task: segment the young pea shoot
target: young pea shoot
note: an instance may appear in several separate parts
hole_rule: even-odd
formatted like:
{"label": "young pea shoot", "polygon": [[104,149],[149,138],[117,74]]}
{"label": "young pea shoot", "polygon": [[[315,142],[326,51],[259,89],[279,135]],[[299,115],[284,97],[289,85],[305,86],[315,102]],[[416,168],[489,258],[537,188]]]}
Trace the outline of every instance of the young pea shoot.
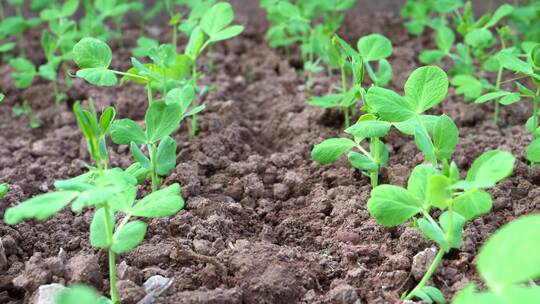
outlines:
{"label": "young pea shoot", "polygon": [[[392,79],[392,67],[386,59],[392,54],[392,46],[390,40],[384,36],[379,34],[371,34],[360,38],[357,44],[358,50],[353,49],[348,43],[336,35],[332,41],[332,48],[328,48],[328,54],[334,64],[340,68],[341,74],[341,91],[337,94],[332,94],[322,97],[311,97],[308,104],[319,106],[323,108],[340,108],[344,114],[346,127],[350,127],[350,113],[355,114],[358,99],[363,99],[365,92],[362,86],[366,70],[369,78],[375,85],[385,86]],[[352,86],[349,88],[347,79],[348,73],[352,73]],[[373,62],[378,62],[379,69],[376,73],[372,66]]]}
{"label": "young pea shoot", "polygon": [[28,122],[30,127],[34,129],[40,127],[41,125],[41,121],[35,116],[31,107],[28,101],[29,100],[24,100],[21,106],[13,106],[12,111],[16,117],[25,116],[28,118]]}
{"label": "young pea shoot", "polygon": [[[465,180],[461,180],[456,164],[453,161],[446,173],[440,171],[429,165],[418,165],[412,172],[408,181],[407,188],[391,185],[381,185],[373,189],[367,204],[368,210],[378,223],[387,227],[394,227],[409,221],[414,221],[425,237],[435,242],[439,247],[438,253],[427,271],[414,289],[403,294],[402,299],[407,300],[418,298],[427,302],[445,303],[444,296],[437,288],[427,285],[432,277],[445,254],[452,249],[460,249],[462,242],[463,228],[467,221],[471,220],[490,211],[492,207],[492,199],[489,193],[483,190],[492,187],[511,174],[516,160],[510,153],[497,150],[493,150],[483,154],[474,161],[468,172]],[[429,212],[434,208],[441,210],[441,214],[436,221]]]}
{"label": "young pea shoot", "polygon": [[487,291],[477,292],[473,282],[456,294],[453,304],[499,303],[540,303],[540,288],[533,282],[540,277],[540,247],[538,242],[530,241],[540,239],[540,214],[531,214],[516,219],[497,230],[482,246],[477,256],[477,271],[487,287]]}
{"label": "young pea shoot", "polygon": [[[23,8],[24,0],[6,0],[7,3],[15,7],[15,15],[6,17],[3,10],[3,4],[0,5],[1,20],[0,25],[0,37],[14,37],[18,38],[19,56],[25,56],[26,51],[26,47],[24,43],[24,38],[23,36],[26,31],[39,25],[42,21],[39,17],[25,18],[23,14]],[[14,48],[16,44],[8,42],[2,45],[3,51],[8,51]]]}
{"label": "young pea shoot", "polygon": [[[93,159],[96,163],[96,168],[89,166],[89,172],[68,180],[56,181],[55,186],[57,191],[36,196],[13,207],[8,208],[4,215],[4,222],[9,225],[15,225],[26,219],[45,220],[55,215],[71,203],[71,210],[78,213],[85,208],[95,208],[94,216],[90,225],[90,242],[93,247],[106,249],[108,253],[110,292],[110,300],[98,299],[104,303],[119,304],[120,300],[116,285],[116,261],[117,255],[131,251],[143,241],[148,225],[143,221],[133,219],[138,218],[160,218],[174,215],[183,208],[184,202],[180,195],[180,187],[177,183],[155,192],[137,201],[135,200],[137,193],[137,179],[129,173],[117,168],[107,168],[108,156],[105,137],[114,119],[114,108],[107,108],[99,118],[93,108],[89,110],[82,109],[77,102],[74,110],[79,125],[88,144],[88,148]],[[72,303],[65,299],[70,295],[60,294],[59,303]],[[116,223],[117,215],[123,215],[120,221]],[[87,297],[89,293],[75,293]],[[94,293],[94,304],[98,300]]]}

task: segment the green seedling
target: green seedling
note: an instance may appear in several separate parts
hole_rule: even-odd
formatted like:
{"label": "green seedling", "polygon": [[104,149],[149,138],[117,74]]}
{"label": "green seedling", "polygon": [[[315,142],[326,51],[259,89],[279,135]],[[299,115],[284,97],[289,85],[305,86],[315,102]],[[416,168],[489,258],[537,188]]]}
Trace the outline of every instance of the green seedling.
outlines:
{"label": "green seedling", "polygon": [[13,106],[12,110],[16,117],[25,116],[27,116],[29,124],[30,127],[36,129],[34,128],[38,128],[41,126],[41,122],[33,113],[33,111],[29,104],[27,100],[24,100],[21,106]]}
{"label": "green seedling", "polygon": [[410,34],[417,36],[421,35],[425,30],[426,27],[434,29],[447,24],[447,15],[464,6],[463,1],[459,0],[447,0],[443,1],[437,0],[407,0],[400,12],[401,17],[406,19],[405,27]]}
{"label": "green seedling", "polygon": [[518,92],[509,91],[500,89],[481,96],[474,102],[483,103],[492,100],[503,105],[507,105],[515,103],[519,101],[523,98],[531,99],[533,104],[533,111],[532,115],[527,121],[525,125],[526,130],[532,135],[532,141],[526,149],[526,154],[527,158],[533,165],[540,162],[540,134],[538,110],[540,98],[540,44],[532,45],[527,55],[520,56],[527,59],[523,60],[516,54],[514,49],[504,49],[499,52],[497,56],[502,68],[512,71],[518,74],[522,77],[528,78],[532,84],[537,88],[531,89],[519,82],[515,82]]}
{"label": "green seedling", "polygon": [[[378,223],[387,227],[394,227],[410,221],[422,232],[425,237],[435,242],[439,247],[438,253],[425,274],[414,289],[401,295],[403,300],[410,300],[418,298],[429,303],[446,303],[443,295],[437,288],[427,285],[430,279],[436,270],[444,255],[452,249],[460,249],[462,241],[463,229],[466,223],[481,215],[488,213],[492,208],[492,199],[490,194],[484,190],[492,187],[511,174],[516,160],[510,153],[497,150],[493,150],[483,154],[474,161],[464,180],[460,180],[460,175],[456,165],[453,161],[447,172],[442,172],[428,165],[418,165],[412,172],[408,181],[407,188],[391,185],[381,185],[373,189],[367,204],[368,210]],[[435,208],[441,212],[437,220],[431,216],[430,211]]]}
{"label": "green seedling", "polygon": [[[540,41],[540,3],[536,1],[520,1],[517,2],[514,10],[510,17],[510,22],[513,28],[515,28],[517,33],[523,35],[522,41]],[[516,42],[515,40],[514,44],[517,44],[519,37],[515,37]]]}
{"label": "green seedling", "polygon": [[0,94],[0,102],[2,102],[4,100],[5,96],[5,94],[1,93]]}
{"label": "green seedling", "polygon": [[[202,73],[198,71],[197,62],[200,55],[208,48],[218,42],[230,39],[237,36],[244,31],[244,27],[240,25],[231,25],[235,17],[233,9],[229,3],[223,2],[218,2],[212,6],[202,17],[199,23],[192,31],[187,45],[185,51],[191,62],[191,78],[190,83],[200,95],[206,91],[198,86],[198,80]],[[191,125],[191,133],[194,137],[198,130],[197,114],[192,116]],[[197,99],[194,106],[199,107],[198,101]]]}
{"label": "green seedling", "polygon": [[307,75],[307,90],[310,91],[312,84],[312,80],[313,74],[323,70],[320,64],[320,60],[325,60],[330,65],[330,60],[327,56],[327,49],[331,47],[332,41],[331,37],[334,35],[341,25],[344,17],[344,12],[352,7],[357,2],[354,0],[340,1],[315,0],[299,0],[295,1],[287,0],[262,0],[261,5],[267,12],[267,17],[271,24],[270,29],[266,32],[266,37],[269,42],[271,48],[284,47],[288,53],[290,46],[299,44],[304,65],[304,70]]}
{"label": "green seedling", "polygon": [[[24,56],[26,47],[24,43],[23,34],[28,30],[32,28],[36,27],[42,22],[40,18],[35,17],[31,18],[24,18],[22,7],[25,0],[7,0],[6,2],[14,7],[15,7],[15,16],[4,17],[3,6],[4,5],[0,5],[0,15],[1,19],[0,26],[0,36],[1,40],[5,37],[16,37],[18,40],[19,51],[20,55]],[[3,44],[2,43],[2,48],[6,51],[13,49],[16,44],[8,42]]]}
{"label": "green seedling", "polygon": [[[88,148],[93,159],[96,163],[96,167],[89,167],[89,172],[68,180],[56,181],[55,186],[57,191],[36,196],[16,206],[8,208],[4,215],[4,222],[9,225],[15,225],[26,219],[45,220],[53,216],[70,204],[73,212],[80,212],[86,208],[92,208],[96,210],[90,226],[90,242],[93,247],[106,249],[108,253],[110,292],[110,300],[103,299],[89,303],[106,303],[119,304],[120,300],[116,285],[116,261],[117,255],[131,251],[143,241],[147,228],[147,223],[134,218],[161,218],[173,215],[183,208],[184,202],[180,195],[180,185],[174,184],[136,201],[137,189],[137,177],[126,171],[116,168],[107,168],[108,158],[105,136],[114,120],[114,108],[107,108],[99,118],[94,109],[85,110],[77,103],[74,111],[79,125],[88,144]],[[80,287],[60,295],[59,303],[72,303],[73,295],[85,296],[76,300],[87,299],[89,292],[81,293]],[[118,215],[122,218],[117,223]]]}
{"label": "green seedling", "polygon": [[[146,125],[146,130],[143,130],[136,122],[129,119],[124,119],[116,121],[112,127],[111,134],[112,140],[118,144],[130,144],[132,155],[138,164],[149,172],[152,184],[152,191],[156,191],[160,187],[161,181],[160,176],[167,176],[176,166],[176,155],[177,143],[170,136],[179,126],[181,122],[184,118],[192,116],[204,109],[204,105],[199,106],[194,108],[190,108],[195,98],[194,88],[188,85],[181,89],[173,89],[167,95],[165,101],[156,101],[151,104],[147,111],[145,119]],[[147,151],[148,157],[140,147],[141,146]]]}
{"label": "green seedling", "polygon": [[417,147],[423,152],[425,159],[432,162],[434,167],[437,167],[437,161],[441,161],[444,167],[453,152],[458,140],[458,130],[451,118],[445,115],[439,116],[423,114],[444,100],[448,91],[448,77],[442,69],[434,66],[425,66],[417,69],[411,73],[404,86],[405,97],[391,90],[375,86],[370,88],[366,93],[364,110],[375,115],[377,119],[391,124],[404,134],[414,136]]}
{"label": "green seedling", "polygon": [[[124,16],[131,11],[143,11],[143,3],[139,1],[117,0],[82,0],[85,15],[80,21],[80,37],[94,37],[107,41],[111,35],[119,40],[120,44],[122,44],[122,34],[121,23]],[[107,26],[107,21],[112,21],[115,26],[114,31]]]}
{"label": "green seedling", "polygon": [[159,47],[159,43],[157,40],[150,38],[142,36],[137,39],[137,47],[132,49],[131,52],[134,57],[148,57],[151,49]]}
{"label": "green seedling", "polygon": [[[336,94],[332,94],[322,97],[311,97],[308,104],[322,107],[323,108],[338,108],[342,110],[344,114],[346,127],[350,127],[350,112],[355,113],[358,99],[364,99],[365,91],[362,87],[366,72],[372,82],[376,85],[384,86],[388,84],[392,77],[392,68],[390,64],[386,59],[392,54],[392,46],[390,40],[384,36],[379,34],[371,34],[360,38],[357,44],[358,50],[353,49],[351,46],[337,35],[333,38],[332,47],[328,49],[328,55],[332,64],[340,69],[341,73],[341,91]],[[352,85],[350,89],[347,80],[348,73],[352,73]],[[379,69],[376,73],[372,66],[373,62],[377,62]]]}
{"label": "green seedling", "polygon": [[0,186],[0,199],[1,199],[6,196],[9,190],[9,187],[7,183],[1,183]]}
{"label": "green seedling", "polygon": [[458,292],[452,303],[457,304],[534,303],[540,303],[540,288],[533,282],[540,277],[540,247],[538,242],[530,241],[540,239],[540,215],[533,214],[521,217],[505,225],[494,233],[482,246],[477,256],[477,271],[487,287],[487,291],[477,292],[475,284],[471,284]]}

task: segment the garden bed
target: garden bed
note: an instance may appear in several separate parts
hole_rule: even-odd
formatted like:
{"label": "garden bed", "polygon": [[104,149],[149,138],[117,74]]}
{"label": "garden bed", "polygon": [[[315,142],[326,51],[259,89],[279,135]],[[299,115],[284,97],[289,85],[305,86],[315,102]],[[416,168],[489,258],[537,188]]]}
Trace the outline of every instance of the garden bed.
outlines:
{"label": "garden bed", "polygon": [[[174,279],[173,286],[157,299],[157,303],[400,303],[400,294],[414,286],[426,270],[434,244],[423,237],[420,232],[405,225],[390,229],[382,227],[368,214],[366,204],[371,188],[369,180],[342,160],[333,165],[319,166],[309,156],[313,145],[330,136],[338,136],[343,128],[341,113],[307,105],[306,78],[296,70],[302,62],[268,47],[264,39],[264,25],[251,18],[242,36],[217,46],[215,50],[215,70],[200,81],[217,85],[206,98],[207,109],[200,116],[200,134],[191,139],[185,125],[173,135],[179,144],[176,168],[164,184],[181,183],[186,208],[171,218],[150,220],[147,234],[143,243],[133,251],[119,257],[119,291],[124,303],[137,303],[144,295],[142,283],[154,274]],[[0,213],[23,200],[52,189],[54,180],[67,178],[83,173],[90,158],[70,108],[75,100],[94,99],[99,108],[115,104],[117,116],[143,120],[146,100],[145,89],[131,83],[106,89],[97,88],[78,78],[68,93],[69,101],[56,108],[51,89],[46,83],[37,84],[24,91],[16,90],[8,64],[0,67],[0,89],[8,96],[0,108],[0,177],[10,185],[10,192],[0,203]],[[466,224],[462,249],[447,254],[432,280],[448,298],[471,281],[478,281],[474,266],[474,258],[480,246],[498,227],[520,215],[540,210],[538,187],[540,175],[530,170],[522,154],[530,139],[522,127],[530,112],[523,103],[502,108],[503,127],[495,127],[491,121],[492,107],[464,103],[451,89],[447,98],[433,112],[451,115],[460,129],[460,139],[454,158],[459,168],[464,172],[481,153],[496,148],[512,152],[518,159],[513,175],[490,191],[493,197],[493,212]],[[47,222],[27,221],[13,227],[0,223],[0,235],[6,257],[0,276],[0,303],[28,303],[40,285],[52,283],[87,282],[107,295],[107,252],[89,246],[88,230],[94,210],[87,210],[80,215],[65,210]],[[416,60],[419,50],[430,46],[431,37],[413,38],[406,33],[398,16],[378,15],[350,16],[340,31],[346,39],[354,42],[363,35],[380,31],[392,40],[395,52],[390,59],[395,75],[389,88],[399,90],[411,71],[420,65]],[[404,186],[410,171],[424,159],[412,140],[393,131],[386,140],[390,153],[389,166],[381,173],[381,182]],[[123,49],[116,46],[113,67],[123,70],[138,36],[138,30],[126,28]],[[26,118],[15,118],[10,107],[21,103],[26,98],[43,124],[41,128],[31,129]],[[132,162],[126,146],[111,145],[111,165],[125,168]],[[326,94],[339,80],[319,74],[315,78],[314,95]],[[168,40],[169,33],[156,31],[156,39]],[[26,37],[31,50],[36,35],[30,32]],[[142,193],[150,192],[147,183]]]}

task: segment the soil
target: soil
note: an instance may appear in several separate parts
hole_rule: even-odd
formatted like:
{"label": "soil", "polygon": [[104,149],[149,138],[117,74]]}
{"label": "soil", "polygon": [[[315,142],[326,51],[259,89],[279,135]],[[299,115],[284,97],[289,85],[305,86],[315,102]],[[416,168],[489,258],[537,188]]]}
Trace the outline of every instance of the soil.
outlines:
{"label": "soil", "polygon": [[[341,114],[306,105],[305,78],[295,69],[298,61],[267,47],[263,36],[265,25],[258,19],[240,15],[240,20],[248,22],[247,31],[240,37],[215,47],[215,70],[205,73],[203,82],[217,86],[204,100],[208,107],[200,117],[201,129],[198,137],[190,138],[185,125],[174,136],[179,144],[178,165],[165,183],[180,182],[187,208],[171,218],[150,221],[145,241],[132,252],[119,257],[119,288],[125,304],[135,303],[145,295],[141,284],[149,277],[157,274],[174,279],[174,283],[156,303],[399,303],[400,294],[413,287],[423,272],[423,261],[435,244],[424,239],[418,231],[405,225],[392,229],[383,228],[371,218],[365,206],[370,192],[369,180],[354,170],[343,160],[328,166],[320,166],[312,161],[310,154],[313,145],[330,136],[338,136],[343,128]],[[0,213],[27,198],[54,189],[53,182],[83,173],[90,160],[70,107],[75,100],[93,98],[100,107],[115,105],[119,116],[143,120],[147,94],[138,85],[129,84],[106,89],[94,87],[77,78],[69,91],[69,102],[55,107],[49,84],[37,81],[32,88],[23,91],[15,89],[8,64],[0,67],[0,88],[8,96],[0,108],[0,180],[10,184],[9,194],[0,203]],[[432,113],[445,113],[453,117],[460,128],[460,141],[454,157],[463,173],[480,153],[497,148],[510,151],[518,158],[514,174],[491,191],[494,203],[494,211],[466,225],[462,250],[447,254],[432,281],[449,298],[458,290],[478,278],[474,268],[474,259],[479,247],[494,230],[517,216],[540,209],[540,173],[530,170],[523,156],[523,149],[530,140],[523,127],[530,109],[522,103],[501,109],[505,126],[496,128],[491,121],[492,107],[467,104],[452,92]],[[0,303],[30,303],[41,284],[83,282],[91,284],[107,295],[108,289],[106,252],[89,247],[88,232],[93,210],[77,215],[66,209],[47,222],[27,221],[11,228],[0,221],[0,237],[6,260],[0,267]],[[391,62],[394,68],[393,88],[399,91],[410,72],[419,65],[416,58],[420,49],[431,46],[434,37],[414,38],[407,35],[398,16],[383,14],[349,16],[342,30],[343,37],[355,42],[362,35],[378,32],[388,35],[395,47]],[[382,183],[403,184],[414,166],[424,160],[411,139],[394,132],[385,141],[391,153],[389,165],[382,173]],[[10,108],[26,98],[44,126],[31,130],[25,117],[14,117]],[[124,35],[125,49],[115,48],[113,67],[127,69],[129,50],[140,32],[130,28]],[[128,167],[131,160],[126,146],[111,145],[112,166]],[[317,75],[313,94],[325,94],[339,78]],[[160,33],[158,28],[150,28],[162,41],[168,40],[168,32]],[[33,54],[33,61],[40,62],[40,54]],[[144,185],[141,192],[147,192],[150,185]]]}

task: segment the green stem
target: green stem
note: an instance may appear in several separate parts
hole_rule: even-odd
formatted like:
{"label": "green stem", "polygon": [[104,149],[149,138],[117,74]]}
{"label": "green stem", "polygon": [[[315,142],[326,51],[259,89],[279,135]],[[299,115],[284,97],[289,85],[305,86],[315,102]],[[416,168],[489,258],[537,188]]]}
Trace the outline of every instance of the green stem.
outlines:
{"label": "green stem", "polygon": [[349,109],[348,107],[343,109],[344,110],[345,126],[347,128],[349,128],[350,124],[350,120]]}
{"label": "green stem", "polygon": [[152,192],[154,192],[158,190],[160,186],[159,175],[158,177],[157,170],[157,161],[156,144],[150,144],[149,147],[149,153],[151,165],[151,186]]}
{"label": "green stem", "polygon": [[445,251],[441,249],[440,248],[435,258],[430,266],[428,270],[424,275],[421,280],[418,284],[411,292],[407,293],[403,300],[409,300],[413,299],[415,293],[420,290],[423,289],[434,273],[442,259],[445,253]]}
{"label": "green stem", "polygon": [[198,121],[197,116],[196,114],[192,116],[191,122],[191,126],[190,135],[193,137],[195,137],[197,133],[198,129]]}
{"label": "green stem", "polygon": [[176,53],[177,49],[177,24],[175,24],[171,27],[173,27],[172,38],[172,44]]}
{"label": "green stem", "polygon": [[113,70],[109,70],[112,72],[119,75],[132,77],[135,78],[141,79],[147,81],[149,81],[149,79],[143,76],[138,75],[124,72]]}
{"label": "green stem", "polygon": [[109,271],[110,290],[111,302],[114,304],[119,304],[120,302],[116,286],[116,255],[110,248],[113,242],[113,231],[114,227],[112,227],[111,222],[110,212],[108,204],[105,204],[104,208],[105,214],[105,225],[107,236],[107,241],[109,245],[108,253]]}
{"label": "green stem", "polygon": [[[380,166],[380,142],[379,138],[375,137],[370,138],[373,144],[374,142],[374,150],[375,148],[374,155],[374,161],[377,166]],[[379,172],[377,168],[377,171],[374,171],[370,172],[370,179],[372,187],[373,188],[377,187],[378,183],[378,174]]]}
{"label": "green stem", "polygon": [[536,93],[536,96],[533,97],[533,131],[535,131],[538,127],[539,123],[538,118],[538,107],[540,96],[540,88],[539,88]]}
{"label": "green stem", "polygon": [[152,91],[151,86],[152,85],[148,84],[146,85],[147,93],[147,97],[149,106],[150,105],[153,103],[153,95]]}

